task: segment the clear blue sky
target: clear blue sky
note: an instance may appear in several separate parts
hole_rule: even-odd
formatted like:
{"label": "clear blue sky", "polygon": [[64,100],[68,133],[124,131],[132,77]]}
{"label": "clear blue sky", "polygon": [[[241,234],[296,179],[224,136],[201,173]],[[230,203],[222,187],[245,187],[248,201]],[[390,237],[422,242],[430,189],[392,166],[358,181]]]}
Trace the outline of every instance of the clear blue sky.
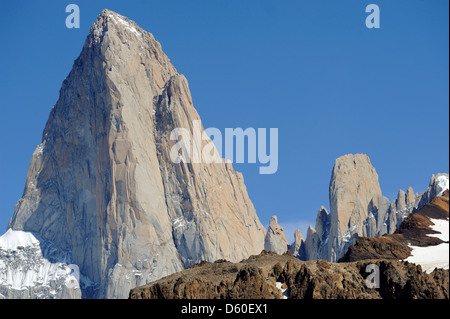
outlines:
{"label": "clear blue sky", "polygon": [[[107,8],[129,17],[156,37],[179,72],[187,76],[195,105],[206,127],[217,127],[223,131],[228,127],[279,128],[279,169],[275,175],[259,175],[256,164],[234,164],[235,168],[243,173],[251,199],[263,224],[267,225],[271,215],[276,214],[291,240],[294,226],[305,232],[308,222],[314,225],[317,212],[321,205],[328,207],[328,184],[335,158],[348,153],[368,153],[379,175],[383,194],[392,200],[400,188],[405,189],[410,185],[418,192],[425,190],[432,173],[449,172],[449,7],[448,0],[368,1],[357,0],[279,1],[196,0],[124,1],[72,1],[2,1],[0,13],[0,117],[0,234],[4,231],[17,201],[21,197],[31,156],[41,137],[50,110],[57,100],[61,84],[80,52],[91,25],[103,8]],[[378,3],[381,13],[381,29],[367,29],[365,25],[365,7],[370,3]],[[77,3],[81,11],[81,29],[67,29],[65,8],[68,3]]]}

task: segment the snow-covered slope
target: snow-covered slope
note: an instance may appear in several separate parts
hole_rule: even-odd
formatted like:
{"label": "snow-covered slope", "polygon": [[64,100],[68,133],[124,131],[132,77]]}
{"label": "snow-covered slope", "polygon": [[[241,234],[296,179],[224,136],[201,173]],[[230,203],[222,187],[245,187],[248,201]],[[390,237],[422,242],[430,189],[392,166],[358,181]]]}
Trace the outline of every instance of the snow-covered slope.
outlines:
{"label": "snow-covered slope", "polygon": [[70,259],[70,253],[59,250],[50,241],[42,241],[35,235],[29,232],[20,231],[9,229],[4,235],[0,236],[0,298],[32,298],[36,299],[45,298],[81,298],[80,284],[85,285],[92,284],[84,276],[80,276],[77,265],[71,264]]}
{"label": "snow-covered slope", "polygon": [[423,270],[430,274],[435,268],[449,269],[449,220],[437,219],[431,219],[434,225],[429,228],[439,233],[426,235],[432,237],[436,237],[447,243],[442,243],[438,245],[421,247],[417,246],[413,246],[409,245],[410,249],[412,247],[411,256],[406,259],[406,261],[421,265]]}

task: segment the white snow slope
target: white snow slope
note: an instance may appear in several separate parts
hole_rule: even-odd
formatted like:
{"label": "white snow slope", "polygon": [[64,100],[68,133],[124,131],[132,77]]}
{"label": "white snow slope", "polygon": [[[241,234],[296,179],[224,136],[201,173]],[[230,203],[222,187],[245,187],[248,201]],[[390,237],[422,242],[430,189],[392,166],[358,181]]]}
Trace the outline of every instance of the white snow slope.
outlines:
{"label": "white snow slope", "polygon": [[[419,264],[425,272],[430,273],[436,268],[449,269],[449,243],[443,243],[433,246],[421,247],[408,245],[412,249],[411,256],[404,260],[412,263]],[[439,234],[429,234],[428,236],[432,237],[436,237],[444,241],[449,241],[449,220],[437,219],[431,219],[434,225],[430,226],[432,230],[439,232]]]}
{"label": "white snow slope", "polygon": [[6,233],[0,237],[0,295],[10,294],[7,298],[81,298],[80,285],[80,279],[85,279],[80,276],[77,266],[70,263],[70,253],[59,250],[51,243],[47,241],[40,241],[33,233],[9,229]]}

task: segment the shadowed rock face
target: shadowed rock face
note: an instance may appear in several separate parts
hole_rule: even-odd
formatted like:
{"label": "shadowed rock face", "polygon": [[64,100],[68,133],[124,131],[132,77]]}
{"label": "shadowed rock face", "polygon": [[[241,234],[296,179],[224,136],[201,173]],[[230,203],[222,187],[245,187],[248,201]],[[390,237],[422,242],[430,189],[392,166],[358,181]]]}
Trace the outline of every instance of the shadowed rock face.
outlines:
{"label": "shadowed rock face", "polygon": [[405,259],[410,256],[411,249],[408,245],[423,247],[438,245],[443,242],[441,239],[428,235],[436,233],[429,227],[433,224],[431,219],[440,219],[447,220],[449,217],[449,191],[447,190],[440,196],[434,197],[431,202],[407,217],[394,234],[387,234],[381,237],[377,237],[357,238],[355,245],[350,246],[347,252],[339,261],[346,262],[369,259]]}
{"label": "shadowed rock face", "polygon": [[[215,164],[191,164],[184,160],[177,164],[171,162],[170,151],[176,141],[169,138],[173,128],[185,128],[193,137],[194,121],[201,120],[193,106],[188,84],[184,76],[177,72],[153,35],[143,30],[132,21],[112,11],[104,10],[93,25],[80,55],[62,86],[59,99],[51,112],[43,134],[43,140],[32,156],[23,197],[18,201],[9,228],[33,232],[70,254],[71,262],[78,265],[82,274],[99,285],[95,298],[127,298],[130,289],[175,272],[202,260],[213,261],[222,257],[236,262],[263,250],[265,233],[247,193],[241,174],[234,171],[231,165],[220,160]],[[214,144],[205,136],[197,147]]]}
{"label": "shadowed rock face", "polygon": [[[263,251],[260,255],[251,257],[237,264],[224,261],[217,263],[203,263],[144,286],[132,289],[130,293],[130,299],[200,299],[204,298],[231,299],[261,298],[266,299],[283,299],[282,291],[276,287],[276,282],[280,282],[283,288],[287,288],[286,295],[292,299],[381,299],[414,298],[422,299],[433,298],[449,298],[449,270],[436,270],[431,274],[423,273],[420,267],[406,262],[380,260],[362,261],[350,263],[331,263],[324,260],[319,260],[303,262],[293,257],[289,254],[280,255]],[[367,275],[366,267],[371,264],[377,265],[380,271],[380,286],[376,289],[368,288],[366,284]]]}

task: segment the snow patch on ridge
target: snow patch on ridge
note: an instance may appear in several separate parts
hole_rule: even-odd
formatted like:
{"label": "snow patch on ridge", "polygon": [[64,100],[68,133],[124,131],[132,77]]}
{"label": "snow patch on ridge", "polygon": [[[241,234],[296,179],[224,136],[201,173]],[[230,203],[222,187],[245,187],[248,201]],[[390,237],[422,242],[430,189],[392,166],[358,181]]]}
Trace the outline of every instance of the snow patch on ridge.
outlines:
{"label": "snow patch on ridge", "polygon": [[130,23],[123,19],[119,16],[115,16],[111,14],[107,15],[116,23],[114,24],[120,23],[124,25],[125,25],[125,27],[136,35],[136,36],[141,37],[141,33],[137,31],[137,30],[134,26],[130,25]]}
{"label": "snow patch on ridge", "polygon": [[[430,273],[436,268],[449,269],[449,243],[441,243],[441,244],[432,246],[428,246],[424,247],[408,245],[412,250],[411,255],[405,260],[412,263],[419,264],[425,272]],[[440,233],[436,234],[432,234],[426,235],[432,237],[436,237],[444,241],[449,241],[449,220],[437,219],[430,219],[433,224],[430,228],[435,231]]]}
{"label": "snow patch on ridge", "polygon": [[430,220],[434,225],[431,226],[432,230],[433,230],[439,233],[437,234],[428,234],[427,236],[431,237],[435,237],[440,239],[443,241],[449,241],[449,220],[441,219],[430,219]]}

